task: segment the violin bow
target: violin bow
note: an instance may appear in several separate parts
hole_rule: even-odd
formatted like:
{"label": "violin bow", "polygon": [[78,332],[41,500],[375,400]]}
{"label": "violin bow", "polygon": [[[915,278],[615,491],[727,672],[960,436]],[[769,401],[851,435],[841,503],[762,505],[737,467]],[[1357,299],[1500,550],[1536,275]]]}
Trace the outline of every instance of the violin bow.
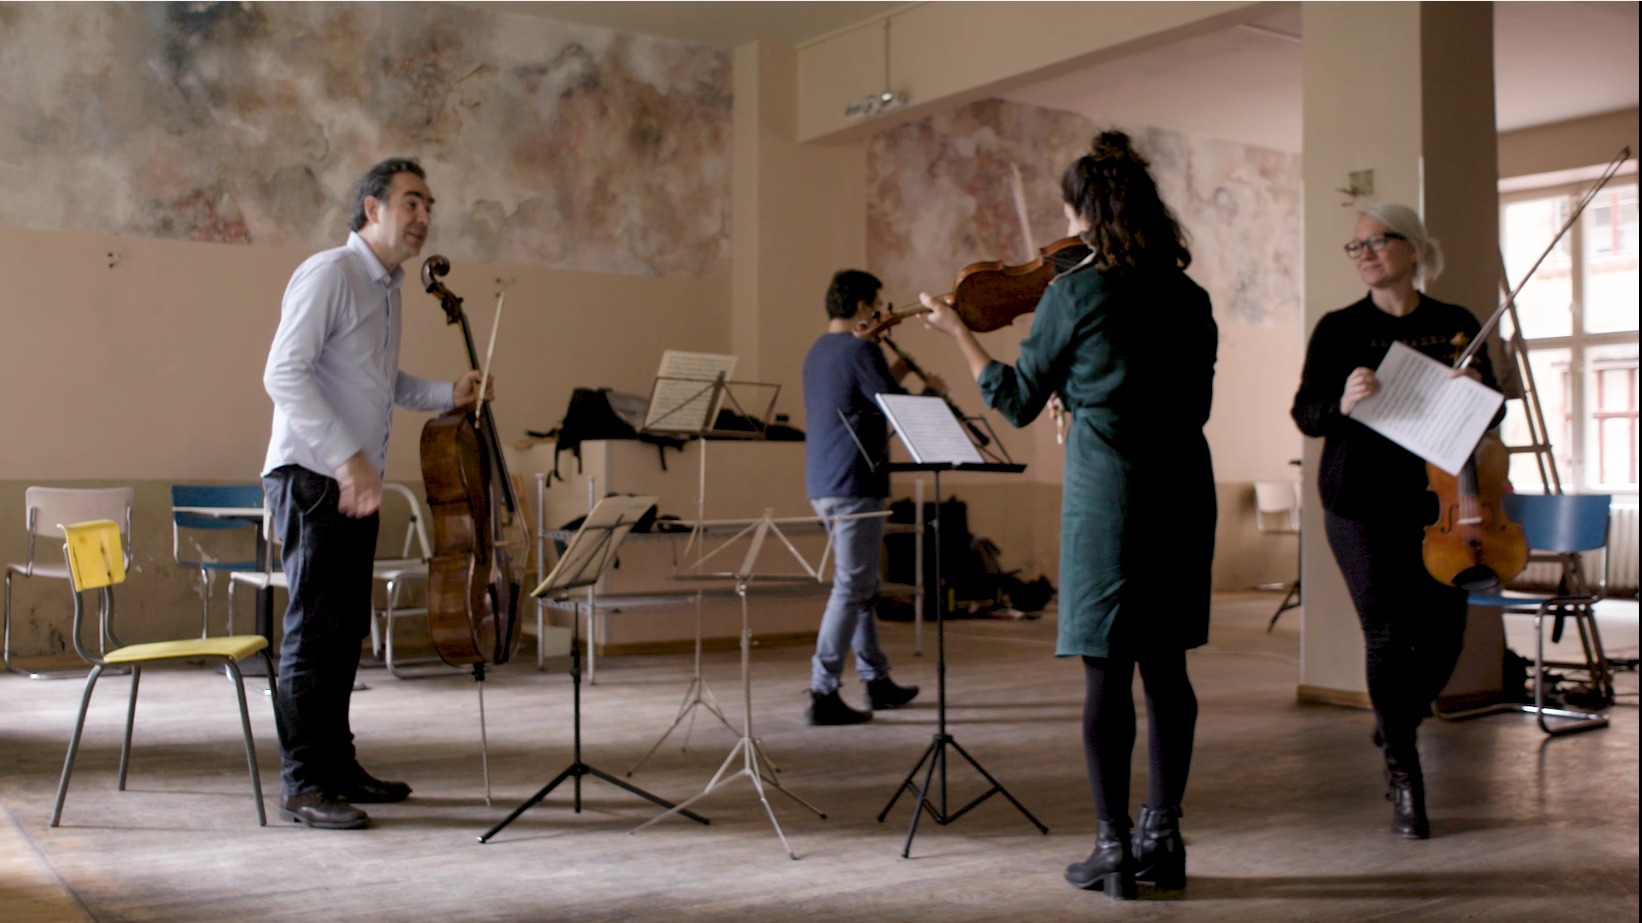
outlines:
{"label": "violin bow", "polygon": [[1627,144],[1620,151],[1598,180],[1583,196],[1552,240],[1539,257],[1528,270],[1519,284],[1508,292],[1500,305],[1472,341],[1456,360],[1454,366],[1456,372],[1464,370],[1474,358],[1476,352],[1496,326],[1505,312],[1512,307],[1516,298],[1531,279],[1533,275],[1579,218],[1586,207],[1606,184],[1632,156],[1632,149]]}
{"label": "violin bow", "polygon": [[[1038,252],[1031,233],[1022,177],[1018,164],[1012,161],[1010,165],[1011,169],[1011,185],[1018,219],[1021,225],[1028,261],[1036,257]],[[1064,410],[1052,410],[1052,416],[1054,420],[1056,443],[1059,447],[1064,445],[1065,431]]]}
{"label": "violin bow", "polygon": [[492,367],[492,361],[506,293],[499,293],[490,337],[478,387],[475,412],[476,417],[482,413],[485,399],[485,393]]}

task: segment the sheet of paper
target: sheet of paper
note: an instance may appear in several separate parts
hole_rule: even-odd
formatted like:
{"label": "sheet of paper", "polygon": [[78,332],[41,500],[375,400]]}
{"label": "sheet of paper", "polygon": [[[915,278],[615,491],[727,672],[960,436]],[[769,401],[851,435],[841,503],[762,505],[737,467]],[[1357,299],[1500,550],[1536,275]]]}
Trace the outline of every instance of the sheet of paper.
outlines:
{"label": "sheet of paper", "polygon": [[1395,341],[1375,373],[1381,384],[1381,393],[1360,402],[1349,416],[1451,474],[1457,474],[1471,454],[1504,399],[1500,393],[1466,376],[1453,377],[1449,367]]}
{"label": "sheet of paper", "polygon": [[602,499],[588,515],[550,573],[529,595],[535,597],[550,596],[569,589],[595,583],[613,559],[617,549],[639,519],[657,503],[657,497],[648,495],[632,496],[614,495]]}
{"label": "sheet of paper", "polygon": [[878,394],[876,398],[899,437],[915,461],[922,463],[983,464],[984,460],[947,403],[939,397],[889,394]]}
{"label": "sheet of paper", "polygon": [[666,350],[662,357],[644,426],[644,430],[696,433],[710,427],[717,409],[713,404],[715,390],[712,385],[722,376],[727,382],[733,373],[737,356]]}

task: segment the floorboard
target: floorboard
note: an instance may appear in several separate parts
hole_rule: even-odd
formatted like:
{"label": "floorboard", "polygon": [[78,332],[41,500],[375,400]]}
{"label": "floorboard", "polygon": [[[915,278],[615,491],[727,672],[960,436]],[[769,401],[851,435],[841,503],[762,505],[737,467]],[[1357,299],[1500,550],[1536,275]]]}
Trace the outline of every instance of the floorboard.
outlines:
{"label": "floorboard", "polygon": [[[1422,730],[1434,839],[1415,843],[1392,838],[1366,712],[1298,703],[1298,613],[1265,634],[1274,593],[1217,597],[1210,644],[1188,661],[1202,708],[1184,827],[1190,849],[1189,890],[1123,904],[1066,886],[1060,869],[1088,854],[1094,825],[1079,739],[1082,667],[1053,657],[1054,620],[951,622],[947,628],[949,733],[1050,831],[1042,836],[1008,801],[994,796],[945,826],[923,818],[905,859],[911,796],[903,796],[883,824],[875,820],[936,734],[934,633],[916,654],[910,624],[885,624],[882,633],[899,681],[924,686],[918,703],[856,728],[807,728],[802,717],[809,651],[804,646],[758,645],[752,653],[754,731],[787,788],[824,810],[823,820],[773,790],[769,802],[799,860],[789,859],[749,779],[735,779],[696,804],[710,827],[673,817],[633,834],[655,811],[648,802],[596,778],[583,779],[580,812],[569,782],[483,846],[475,839],[572,762],[570,685],[564,672],[536,673],[533,662],[496,670],[484,685],[492,795],[485,801],[475,683],[461,676],[404,681],[367,669],[352,715],[363,762],[379,775],[409,780],[417,791],[408,803],[371,807],[374,826],[365,831],[317,832],[276,820],[278,761],[266,698],[251,703],[271,824],[256,826],[228,682],[201,668],[145,676],[129,791],[113,790],[126,680],[106,679],[99,687],[60,828],[47,825],[81,683],[0,676],[0,912],[5,921],[433,920],[562,921],[973,921],[1107,918],[1266,921],[1638,919],[1638,721],[1635,673],[1622,674],[1612,728],[1548,741],[1526,715],[1429,724]],[[689,680],[690,657],[671,654],[601,658],[597,685],[584,687],[583,760],[622,779],[674,718]],[[630,780],[672,801],[701,792],[737,737],[699,709],[687,740],[681,726]],[[706,655],[708,687],[738,727],[743,713],[736,652]],[[984,781],[950,752],[946,788],[953,811],[986,789]],[[1635,607],[1604,628],[1611,654],[1636,657]],[[1144,792],[1143,764],[1137,757],[1136,801]]]}

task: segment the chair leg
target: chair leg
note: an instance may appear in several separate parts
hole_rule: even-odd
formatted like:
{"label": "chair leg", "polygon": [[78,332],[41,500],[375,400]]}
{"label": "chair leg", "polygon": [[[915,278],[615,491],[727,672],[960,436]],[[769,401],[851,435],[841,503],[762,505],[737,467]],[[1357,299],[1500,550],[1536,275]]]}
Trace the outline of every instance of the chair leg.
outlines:
{"label": "chair leg", "polygon": [[224,658],[226,667],[233,681],[239,709],[257,816],[261,826],[266,826],[266,816],[255,746],[248,714],[248,706],[243,684],[243,679],[238,664],[231,658]]}
{"label": "chair leg", "polygon": [[122,791],[126,790],[126,785],[133,732],[135,711],[140,684],[141,665],[134,663],[130,667],[132,680],[128,705],[128,710],[120,759],[117,790]]}
{"label": "chair leg", "polygon": [[202,617],[200,638],[204,639],[209,637],[209,607],[212,584],[210,572],[202,567],[200,571],[202,590],[201,596],[202,602]]}
{"label": "chair leg", "polygon": [[1289,586],[1284,598],[1268,623],[1267,634],[1272,631],[1283,613],[1289,609],[1298,607],[1301,603],[1301,584],[1299,578]]}
{"label": "chair leg", "polygon": [[[1533,707],[1539,726],[1544,733],[1553,737],[1607,727],[1610,719],[1598,713],[1546,707],[1544,701],[1544,679],[1545,669],[1543,624],[1546,613],[1542,606],[1540,610],[1534,617],[1534,624],[1536,639],[1535,673],[1534,677],[1535,699]],[[1564,720],[1554,725],[1547,723],[1547,715]]]}
{"label": "chair leg", "polygon": [[55,802],[49,826],[54,828],[58,826],[66,796],[67,789],[81,739],[85,720],[95,685],[103,669],[102,665],[94,665],[88,675],[87,681],[61,775]]}

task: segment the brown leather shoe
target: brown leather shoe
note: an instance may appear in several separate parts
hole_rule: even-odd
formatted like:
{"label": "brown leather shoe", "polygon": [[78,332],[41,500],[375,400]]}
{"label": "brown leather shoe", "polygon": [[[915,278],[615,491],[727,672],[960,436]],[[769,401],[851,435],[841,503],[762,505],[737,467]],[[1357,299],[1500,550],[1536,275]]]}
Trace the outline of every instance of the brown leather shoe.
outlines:
{"label": "brown leather shoe", "polygon": [[376,804],[401,802],[407,799],[413,790],[406,782],[379,780],[360,768],[351,783],[339,792],[339,796],[347,802]]}
{"label": "brown leather shoe", "polygon": [[320,829],[356,829],[366,827],[369,819],[366,813],[337,797],[318,790],[314,790],[282,798],[279,814],[282,819]]}

